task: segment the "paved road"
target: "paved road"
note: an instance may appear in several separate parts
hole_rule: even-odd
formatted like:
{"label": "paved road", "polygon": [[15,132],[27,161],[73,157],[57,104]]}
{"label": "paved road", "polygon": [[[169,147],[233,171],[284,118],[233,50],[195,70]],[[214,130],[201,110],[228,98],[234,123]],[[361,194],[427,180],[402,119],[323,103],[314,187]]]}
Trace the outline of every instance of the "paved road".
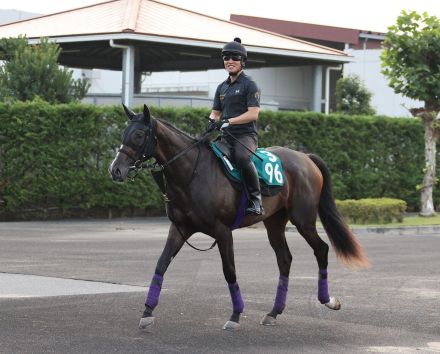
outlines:
{"label": "paved road", "polygon": [[[0,223],[0,353],[293,353],[440,353],[440,236],[436,229],[430,228],[397,232],[378,233],[365,230],[359,232],[359,238],[368,253],[373,265],[371,269],[355,272],[346,269],[336,262],[334,252],[330,254],[329,274],[331,294],[340,298],[343,306],[340,311],[332,311],[319,304],[316,299],[317,266],[312,251],[298,234],[291,230],[287,233],[289,245],[294,257],[288,297],[288,306],[275,327],[259,326],[260,317],[271,308],[278,276],[275,258],[262,228],[248,228],[234,232],[238,278],[246,306],[241,328],[235,333],[220,330],[230,313],[229,294],[222,274],[220,258],[217,251],[197,252],[185,246],[173,262],[166,276],[160,304],[156,311],[157,323],[151,332],[140,331],[137,327],[145,294],[144,288],[149,282],[166,237],[168,222],[163,219],[131,219],[127,220]],[[194,243],[200,247],[210,246],[211,240],[203,235],[195,235]]]}

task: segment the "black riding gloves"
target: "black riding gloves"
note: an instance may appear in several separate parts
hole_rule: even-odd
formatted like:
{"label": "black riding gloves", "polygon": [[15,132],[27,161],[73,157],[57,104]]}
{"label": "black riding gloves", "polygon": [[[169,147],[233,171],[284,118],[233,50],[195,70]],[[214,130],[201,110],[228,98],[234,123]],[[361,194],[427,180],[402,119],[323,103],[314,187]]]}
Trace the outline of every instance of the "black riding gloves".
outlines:
{"label": "black riding gloves", "polygon": [[208,123],[207,130],[208,131],[221,130],[230,125],[229,120],[225,119],[216,120],[210,119],[209,118],[210,122]]}
{"label": "black riding gloves", "polygon": [[212,132],[212,131],[216,130],[216,123],[218,123],[214,120],[210,118],[209,119],[208,117],[209,121],[207,125],[206,131],[208,132]]}
{"label": "black riding gloves", "polygon": [[229,124],[230,124],[228,119],[222,119],[220,120],[215,122],[216,124],[216,129],[218,130],[222,130],[229,126]]}

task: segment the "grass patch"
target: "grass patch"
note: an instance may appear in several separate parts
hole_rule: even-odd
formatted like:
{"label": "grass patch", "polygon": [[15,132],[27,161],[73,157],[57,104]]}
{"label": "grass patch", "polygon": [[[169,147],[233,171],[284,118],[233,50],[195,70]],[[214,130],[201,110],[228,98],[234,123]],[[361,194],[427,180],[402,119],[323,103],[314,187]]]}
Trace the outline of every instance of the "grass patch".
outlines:
{"label": "grass patch", "polygon": [[[349,227],[372,227],[391,228],[395,227],[416,226],[431,226],[440,225],[440,213],[435,216],[429,217],[422,217],[416,214],[409,214],[403,217],[403,222],[398,223],[394,221],[390,223],[384,224],[359,224],[349,223]],[[318,218],[316,226],[322,227],[322,224]]]}
{"label": "grass patch", "polygon": [[415,226],[421,226],[440,225],[440,215],[429,217],[422,217],[418,215],[412,215],[408,215],[403,217],[403,222],[395,222],[384,224],[350,224],[351,227],[394,227]]}

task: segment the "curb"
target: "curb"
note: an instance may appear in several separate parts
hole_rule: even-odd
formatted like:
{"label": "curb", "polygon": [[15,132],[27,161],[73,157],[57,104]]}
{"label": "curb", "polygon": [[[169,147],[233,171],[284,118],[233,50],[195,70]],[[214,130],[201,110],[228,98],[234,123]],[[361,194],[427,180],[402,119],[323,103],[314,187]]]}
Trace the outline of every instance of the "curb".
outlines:
{"label": "curb", "polygon": [[[416,226],[394,227],[355,227],[351,228],[355,234],[362,235],[370,234],[387,235],[431,235],[440,236],[440,225],[434,225],[430,226]],[[297,232],[296,226],[290,226],[286,226],[286,231]],[[317,227],[318,233],[326,233],[323,227]]]}
{"label": "curb", "polygon": [[436,225],[432,225],[430,226],[417,226],[395,227],[388,228],[384,227],[368,227],[362,228],[364,227],[353,228],[353,232],[361,234],[369,234],[376,233],[374,234],[395,235],[433,235],[440,236],[440,226]]}

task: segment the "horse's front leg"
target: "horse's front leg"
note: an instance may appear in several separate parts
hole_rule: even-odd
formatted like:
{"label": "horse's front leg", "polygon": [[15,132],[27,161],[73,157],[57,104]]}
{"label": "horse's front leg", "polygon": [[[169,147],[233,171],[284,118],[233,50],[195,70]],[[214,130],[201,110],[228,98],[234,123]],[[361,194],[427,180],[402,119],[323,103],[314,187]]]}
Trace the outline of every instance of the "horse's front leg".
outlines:
{"label": "horse's front leg", "polygon": [[234,256],[232,232],[225,226],[216,230],[218,246],[222,261],[224,275],[227,282],[231,297],[233,308],[233,312],[230,318],[222,328],[226,330],[233,330],[238,329],[240,316],[244,308],[244,302],[243,302],[238,284],[236,280],[236,276]]}
{"label": "horse's front leg", "polygon": [[190,237],[192,233],[188,228],[179,225],[178,227],[173,223],[170,228],[166,244],[158,261],[145,301],[145,309],[139,324],[139,328],[144,329],[153,325],[155,319],[153,315],[153,310],[158,304],[163,281],[163,277],[167,269],[171,262],[183,245],[186,239]]}
{"label": "horse's front leg", "polygon": [[275,325],[277,316],[281,314],[284,310],[286,303],[288,288],[289,276],[292,260],[292,256],[288,247],[285,235],[285,226],[287,222],[287,217],[284,210],[282,210],[263,221],[267,230],[269,241],[276,255],[279,272],[279,279],[274,304],[272,310],[261,319],[260,323],[263,325]]}

